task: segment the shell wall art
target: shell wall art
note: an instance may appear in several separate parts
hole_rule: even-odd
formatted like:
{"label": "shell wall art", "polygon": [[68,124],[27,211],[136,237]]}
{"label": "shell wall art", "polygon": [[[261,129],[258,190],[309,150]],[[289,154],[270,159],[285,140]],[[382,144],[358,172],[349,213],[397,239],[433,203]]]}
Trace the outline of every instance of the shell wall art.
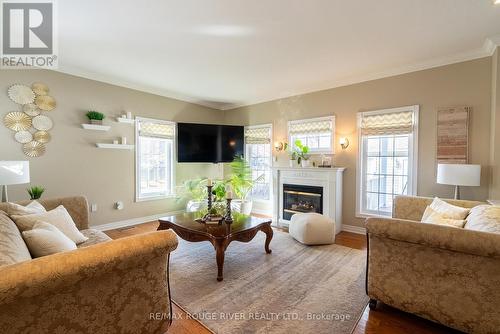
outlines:
{"label": "shell wall art", "polygon": [[4,117],[4,123],[7,128],[15,132],[13,137],[15,141],[21,144],[22,151],[29,157],[38,157],[44,154],[46,150],[46,144],[51,140],[51,136],[48,131],[52,129],[53,123],[50,117],[45,114],[53,111],[56,106],[56,100],[50,95],[48,86],[42,83],[36,82],[29,86],[18,84],[11,85],[8,89],[7,94],[10,99],[18,105],[18,111],[12,111],[7,113]]}

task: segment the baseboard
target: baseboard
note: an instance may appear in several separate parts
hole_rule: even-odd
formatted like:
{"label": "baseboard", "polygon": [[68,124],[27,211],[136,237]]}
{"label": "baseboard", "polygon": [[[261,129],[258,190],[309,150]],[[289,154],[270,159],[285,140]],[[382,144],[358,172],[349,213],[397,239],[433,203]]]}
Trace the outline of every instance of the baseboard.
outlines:
{"label": "baseboard", "polygon": [[342,231],[344,231],[359,234],[366,234],[366,229],[363,227],[355,226],[351,225],[347,225],[343,224],[342,227]]}
{"label": "baseboard", "polygon": [[162,217],[178,214],[185,211],[179,210],[149,216],[134,218],[126,220],[120,221],[104,224],[92,226],[90,227],[101,231],[105,231],[120,228],[132,226],[152,221],[157,220]]}

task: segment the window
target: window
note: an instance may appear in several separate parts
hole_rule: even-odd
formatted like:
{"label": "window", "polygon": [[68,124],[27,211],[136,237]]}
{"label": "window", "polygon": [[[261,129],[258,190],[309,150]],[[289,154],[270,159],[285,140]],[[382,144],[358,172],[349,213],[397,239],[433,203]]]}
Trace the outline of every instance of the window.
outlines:
{"label": "window", "polygon": [[302,144],[308,146],[311,154],[334,154],[334,150],[333,146],[334,138],[335,118],[332,115],[331,117],[325,117],[310,119],[290,121],[288,125],[289,142],[293,147],[296,140],[300,140]]}
{"label": "window", "polygon": [[271,181],[272,177],[271,172],[272,160],[271,137],[272,139],[272,125],[268,125],[250,126],[245,128],[245,156],[251,167],[252,171],[252,178],[256,181],[250,195],[253,200],[258,200],[266,201],[270,200],[271,194]]}
{"label": "window", "polygon": [[174,145],[175,123],[164,121],[140,118],[136,118],[136,201],[164,198],[173,195],[174,183]]}
{"label": "window", "polygon": [[418,106],[412,106],[385,110],[358,113],[358,128],[360,148],[359,155],[357,201],[357,215],[373,215],[390,216],[392,212],[392,205],[394,197],[398,195],[416,195],[416,179],[418,124]]}

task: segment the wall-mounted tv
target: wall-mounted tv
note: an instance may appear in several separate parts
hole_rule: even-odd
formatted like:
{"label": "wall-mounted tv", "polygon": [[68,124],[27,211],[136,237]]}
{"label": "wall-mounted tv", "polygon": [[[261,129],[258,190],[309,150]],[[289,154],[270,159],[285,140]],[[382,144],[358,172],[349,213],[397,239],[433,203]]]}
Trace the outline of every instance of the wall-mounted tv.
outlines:
{"label": "wall-mounted tv", "polygon": [[243,155],[244,145],[244,126],[238,126],[214,125],[186,123],[178,123],[177,128],[178,138],[177,142],[178,162],[216,163],[223,162],[231,162],[235,156],[239,156]]}

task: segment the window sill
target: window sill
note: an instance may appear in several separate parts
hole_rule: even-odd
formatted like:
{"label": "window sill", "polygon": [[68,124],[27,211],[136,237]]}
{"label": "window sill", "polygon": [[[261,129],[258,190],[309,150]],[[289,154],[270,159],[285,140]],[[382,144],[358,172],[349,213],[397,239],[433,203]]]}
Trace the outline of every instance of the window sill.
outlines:
{"label": "window sill", "polygon": [[153,201],[169,199],[175,199],[177,196],[173,194],[170,195],[160,196],[144,197],[135,199],[135,202],[140,202]]}
{"label": "window sill", "polygon": [[359,212],[355,214],[356,219],[357,218],[363,219],[372,218],[392,218],[392,215],[378,215],[376,214],[360,213]]}

